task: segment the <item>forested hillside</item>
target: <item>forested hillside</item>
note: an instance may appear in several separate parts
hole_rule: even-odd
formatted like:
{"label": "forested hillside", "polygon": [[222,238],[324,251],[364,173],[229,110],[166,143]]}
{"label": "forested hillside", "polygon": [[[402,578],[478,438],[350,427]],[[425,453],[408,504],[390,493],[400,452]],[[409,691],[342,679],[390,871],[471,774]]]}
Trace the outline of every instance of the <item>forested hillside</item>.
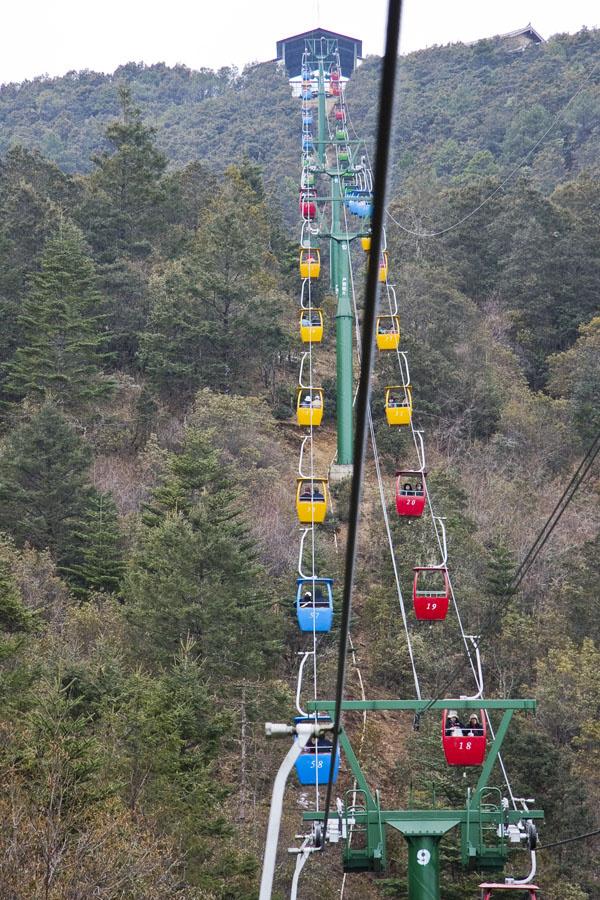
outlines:
{"label": "forested hillside", "polygon": [[[269,792],[284,747],[263,739],[263,722],[291,718],[299,639],[293,611],[297,546],[293,501],[299,438],[292,421],[299,350],[296,203],[298,186],[299,113],[281,69],[269,63],[237,73],[127,65],[108,78],[87,72],[1,88],[0,233],[0,618],[1,765],[0,896],[16,900],[78,898],[256,898]],[[539,713],[513,726],[505,755],[515,789],[547,811],[541,842],[597,829],[600,810],[598,564],[598,470],[585,482],[518,593],[507,597],[505,587],[600,427],[600,172],[599,33],[586,31],[513,55],[491,41],[423,51],[402,59],[392,193],[387,238],[415,397],[415,420],[426,432],[431,491],[446,520],[451,570],[465,621],[474,634],[494,610],[497,626],[482,645],[488,697],[537,696]],[[413,696],[409,665],[372,476],[367,483],[353,634],[370,696]],[[456,802],[464,786],[439,758],[439,721],[425,715],[418,734],[405,722],[369,720],[363,751],[366,771],[389,799],[435,790],[440,801]],[[541,880],[547,900],[583,900],[599,896],[597,845],[587,842],[540,854]],[[415,652],[428,692],[440,689],[461,656],[454,620],[430,629],[413,622]],[[411,464],[409,441],[386,426],[382,413],[383,388],[394,377],[388,359],[376,364],[373,409],[391,505],[394,468]],[[334,299],[320,285],[327,329],[318,369],[327,395],[323,468],[332,460],[335,394]],[[370,136],[375,123],[378,59],[367,59],[348,86],[348,102],[356,132]],[[393,520],[403,583],[433,552],[429,526]],[[404,850],[398,843],[385,881],[352,876],[345,897],[406,897]],[[303,884],[325,899],[339,896],[341,861],[332,851],[306,869]],[[342,564],[329,535],[345,538],[345,487],[317,553],[339,586]],[[478,877],[463,875],[451,840],[444,860],[448,900],[472,896]],[[290,789],[281,846],[298,832],[305,797]],[[335,671],[335,631],[322,639],[323,690]],[[286,896],[290,863],[282,859],[278,896]],[[531,151],[517,175],[501,186],[502,178]],[[435,239],[420,235],[457,225]],[[356,252],[357,284],[365,268]],[[353,669],[348,691],[359,690]]]}

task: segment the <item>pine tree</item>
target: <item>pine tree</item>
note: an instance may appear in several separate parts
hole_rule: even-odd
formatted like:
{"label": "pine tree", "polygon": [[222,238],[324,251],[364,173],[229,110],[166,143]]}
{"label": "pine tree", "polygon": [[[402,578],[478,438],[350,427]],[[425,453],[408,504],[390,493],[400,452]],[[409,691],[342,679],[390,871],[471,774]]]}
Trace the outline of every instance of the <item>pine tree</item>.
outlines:
{"label": "pine tree", "polygon": [[268,577],[256,560],[255,547],[237,504],[230,473],[222,468],[205,435],[192,428],[188,433],[182,454],[172,458],[163,484],[157,489],[146,513],[146,522],[125,579],[123,594],[140,653],[154,663],[164,664],[173,658],[181,641],[188,635],[196,640],[199,654],[207,660],[209,671],[221,675],[233,668],[251,674],[263,670],[268,654],[277,646],[279,622],[269,611],[271,603]]}
{"label": "pine tree", "polygon": [[73,584],[74,592],[85,597],[91,592],[118,593],[124,569],[123,554],[119,529],[117,508],[111,496],[93,490],[90,495],[87,506],[83,514],[81,530],[74,533],[74,537],[80,540],[80,562],[74,564],[64,573]]}
{"label": "pine tree", "polygon": [[56,235],[47,242],[42,255],[40,271],[33,276],[31,290],[24,302],[19,321],[22,343],[6,367],[5,393],[16,401],[30,395],[38,398],[50,395],[66,407],[79,408],[91,401],[107,395],[112,389],[112,383],[102,375],[101,366],[106,359],[101,349],[105,339],[96,312],[100,297],[96,289],[94,265],[86,250],[82,235],[74,225],[64,224]]}
{"label": "pine tree", "polygon": [[153,141],[155,129],[144,124],[140,109],[133,104],[130,88],[121,85],[119,92],[122,118],[110,124],[106,130],[106,137],[113,148],[114,153],[106,152],[92,158],[97,167],[92,179],[93,185],[101,190],[112,202],[115,218],[112,224],[116,229],[116,236],[123,249],[139,253],[146,248],[140,247],[140,241],[146,240],[160,228],[162,223],[161,208],[166,196],[161,180],[167,165],[166,157],[155,148]]}
{"label": "pine tree", "polygon": [[77,555],[77,535],[91,490],[87,473],[91,456],[89,449],[52,403],[47,403],[29,419],[19,425],[9,435],[0,460],[0,528],[10,533],[19,547],[27,543],[37,549],[49,548],[60,568],[72,564]]}

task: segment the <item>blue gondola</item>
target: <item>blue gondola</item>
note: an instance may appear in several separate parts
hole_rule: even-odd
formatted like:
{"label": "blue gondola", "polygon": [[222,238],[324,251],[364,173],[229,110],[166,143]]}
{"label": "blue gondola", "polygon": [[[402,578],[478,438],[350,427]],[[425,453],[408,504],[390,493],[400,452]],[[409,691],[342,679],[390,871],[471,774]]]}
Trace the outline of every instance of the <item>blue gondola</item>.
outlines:
{"label": "blue gondola", "polygon": [[308,113],[309,114],[304,114],[302,118],[302,122],[303,126],[311,126],[313,122],[313,118],[312,114]]}
{"label": "blue gondola", "polygon": [[333,622],[333,594],[332,590],[333,578],[297,578],[296,610],[298,622],[301,632],[313,632],[313,618],[314,620],[314,631],[319,632],[330,632]]}
{"label": "blue gondola", "polygon": [[362,190],[356,189],[350,190],[346,189],[344,197],[344,201],[350,212],[361,218],[371,217],[373,209],[373,200],[372,193],[367,190]]}
{"label": "blue gondola", "polygon": [[304,152],[311,152],[314,148],[313,140],[312,139],[312,135],[308,134],[303,135],[302,148]]}
{"label": "blue gondola", "polygon": [[[313,785],[317,784],[325,786],[329,779],[331,771],[332,755],[332,741],[328,738],[321,737],[316,739],[312,738],[302,751],[295,764],[296,772],[301,785]],[[337,779],[340,763],[340,751],[338,745],[335,761],[333,775],[333,784]],[[315,721],[313,717],[298,717],[294,720],[296,724]],[[331,723],[331,718],[325,714],[320,714],[317,719],[326,723]]]}
{"label": "blue gondola", "polygon": [[303,89],[301,96],[303,101],[304,100],[311,100],[312,98],[312,92],[310,89],[306,89],[304,91]]}

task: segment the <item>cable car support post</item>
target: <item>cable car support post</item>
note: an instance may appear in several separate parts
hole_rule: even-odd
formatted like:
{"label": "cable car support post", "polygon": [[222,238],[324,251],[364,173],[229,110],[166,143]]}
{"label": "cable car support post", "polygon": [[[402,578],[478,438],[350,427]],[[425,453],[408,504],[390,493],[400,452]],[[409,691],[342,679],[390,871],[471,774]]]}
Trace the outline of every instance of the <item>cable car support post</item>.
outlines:
{"label": "cable car support post", "polygon": [[[531,699],[477,700],[477,706],[482,710],[503,711],[502,718],[484,762],[475,788],[468,792],[465,807],[461,809],[381,809],[378,798],[370,790],[343,726],[339,735],[339,742],[347,763],[366,801],[362,809],[352,808],[354,828],[361,828],[366,837],[366,847],[353,849],[347,841],[344,850],[344,867],[346,871],[379,871],[385,868],[385,825],[401,832],[407,842],[409,850],[408,875],[408,900],[440,900],[440,875],[439,844],[443,836],[455,827],[460,827],[462,864],[466,867],[493,870],[503,869],[507,857],[506,836],[513,842],[527,839],[528,835],[522,821],[543,820],[544,812],[538,809],[509,809],[503,802],[494,807],[483,800],[496,788],[489,788],[491,774],[514,712],[518,710],[533,711],[537,702]],[[355,700],[342,702],[342,711],[411,711],[419,715],[430,710],[471,709],[474,702],[472,698],[431,700]],[[327,712],[334,719],[335,701],[311,701],[307,704],[309,711]],[[502,834],[499,843],[493,847],[485,843],[484,834],[498,831]],[[304,821],[322,821],[326,813],[310,811],[303,814]],[[342,823],[342,837],[347,832]]]}

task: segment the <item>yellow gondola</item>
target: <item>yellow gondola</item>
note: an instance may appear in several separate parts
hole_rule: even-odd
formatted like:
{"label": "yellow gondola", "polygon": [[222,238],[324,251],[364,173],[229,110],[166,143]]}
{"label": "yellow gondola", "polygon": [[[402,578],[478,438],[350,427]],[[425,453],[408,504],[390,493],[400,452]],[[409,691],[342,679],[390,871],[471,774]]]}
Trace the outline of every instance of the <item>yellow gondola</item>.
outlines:
{"label": "yellow gondola", "polygon": [[381,254],[379,266],[379,281],[383,283],[387,283],[389,262],[388,261],[388,255],[387,251],[383,251]]}
{"label": "yellow gondola", "polygon": [[318,279],[320,275],[320,251],[315,248],[302,248],[300,252],[299,268],[301,278],[309,278]]}
{"label": "yellow gondola", "polygon": [[297,403],[296,407],[297,413],[297,424],[301,426],[319,426],[322,421],[324,405],[324,391],[320,388],[301,388],[299,387],[297,391]]}
{"label": "yellow gondola", "polygon": [[360,237],[362,249],[366,252],[370,252],[371,246],[371,237],[370,235],[364,236]]}
{"label": "yellow gondola", "polygon": [[302,524],[322,523],[325,519],[327,506],[327,479],[319,477],[309,478],[298,477],[297,482],[296,507],[299,520]]}
{"label": "yellow gondola", "polygon": [[403,426],[410,425],[412,417],[412,393],[410,385],[405,386],[390,386],[386,387],[385,396],[385,406],[387,422],[391,426]]}
{"label": "yellow gondola", "polygon": [[300,319],[300,326],[301,338],[304,343],[308,343],[312,342],[317,343],[321,342],[323,337],[323,313],[322,309],[313,307],[301,308]]}
{"label": "yellow gondola", "polygon": [[378,349],[384,351],[397,349],[400,341],[400,321],[398,315],[385,315],[377,317],[376,339]]}

